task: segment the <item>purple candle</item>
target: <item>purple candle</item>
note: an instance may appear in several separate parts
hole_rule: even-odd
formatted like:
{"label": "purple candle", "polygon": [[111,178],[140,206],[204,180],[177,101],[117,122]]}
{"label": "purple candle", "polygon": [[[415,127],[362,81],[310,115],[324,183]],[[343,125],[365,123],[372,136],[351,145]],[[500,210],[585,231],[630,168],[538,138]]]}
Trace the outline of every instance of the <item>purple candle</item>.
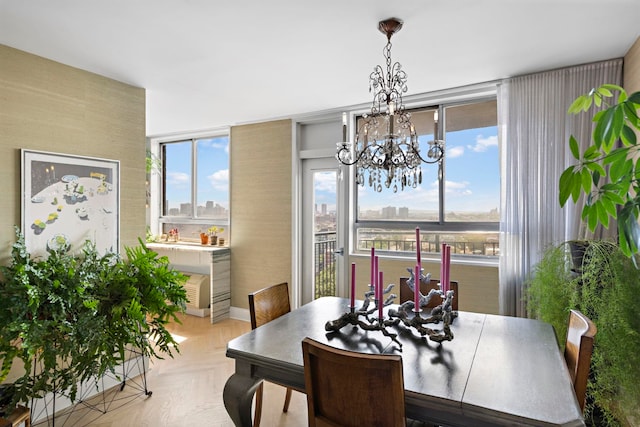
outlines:
{"label": "purple candle", "polygon": [[378,302],[378,315],[381,320],[383,317],[383,272],[379,270],[379,274],[378,287],[379,288],[378,295],[379,293]]}
{"label": "purple candle", "polygon": [[449,291],[449,288],[451,280],[451,246],[447,245],[446,262],[446,267],[445,267],[447,274],[447,281],[445,282],[447,287],[447,291]]}
{"label": "purple candle", "polygon": [[416,227],[416,242],[417,260],[417,264],[421,270],[421,248],[420,235],[420,231],[419,227]]}
{"label": "purple candle", "polygon": [[420,274],[421,270],[419,265],[415,265],[414,287],[414,310],[417,314],[420,310]]}
{"label": "purple candle", "polygon": [[355,279],[356,267],[355,263],[352,263],[351,268],[351,293],[350,297],[351,297],[350,303],[351,303],[350,307],[355,307]]}
{"label": "purple candle", "polygon": [[374,290],[375,292],[375,284],[376,280],[375,271],[375,248],[371,247],[370,271],[370,286],[373,287],[369,290]]}
{"label": "purple candle", "polygon": [[446,243],[442,243],[441,246],[441,256],[440,277],[440,288],[443,293],[445,292],[445,279],[446,270],[445,272],[446,267],[445,263],[446,249]]}

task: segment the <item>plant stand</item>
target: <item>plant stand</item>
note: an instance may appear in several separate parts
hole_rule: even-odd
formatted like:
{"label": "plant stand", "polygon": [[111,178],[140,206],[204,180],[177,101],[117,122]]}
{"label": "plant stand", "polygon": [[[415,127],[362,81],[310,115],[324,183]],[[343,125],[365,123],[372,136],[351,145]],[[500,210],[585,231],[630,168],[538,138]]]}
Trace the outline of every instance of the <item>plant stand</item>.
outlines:
{"label": "plant stand", "polygon": [[[34,427],[42,426],[55,427],[57,422],[64,426],[89,425],[110,410],[119,408],[142,396],[149,397],[153,394],[148,388],[146,375],[147,367],[144,356],[138,350],[130,350],[129,359],[117,368],[118,374],[109,372],[96,382],[91,381],[79,385],[75,402],[72,402],[66,393],[54,391],[49,397],[31,401],[31,413]],[[56,412],[56,404],[60,402],[65,408]],[[129,386],[128,392],[124,392],[127,385]]]}

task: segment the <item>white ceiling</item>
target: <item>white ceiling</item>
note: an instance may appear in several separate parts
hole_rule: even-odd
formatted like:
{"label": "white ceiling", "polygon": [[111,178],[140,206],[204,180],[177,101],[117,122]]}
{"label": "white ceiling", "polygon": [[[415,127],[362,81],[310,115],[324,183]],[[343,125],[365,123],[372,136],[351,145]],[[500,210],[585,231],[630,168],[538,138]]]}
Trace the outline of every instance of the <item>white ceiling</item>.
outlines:
{"label": "white ceiling", "polygon": [[147,89],[147,135],[154,135],[199,130],[346,107],[369,102],[368,77],[374,66],[383,63],[385,36],[376,29],[378,21],[394,16],[404,20],[404,28],[392,38],[392,55],[408,74],[409,95],[483,82],[538,71],[623,56],[640,35],[640,0],[322,0],[313,2],[301,0],[0,0],[0,43]]}

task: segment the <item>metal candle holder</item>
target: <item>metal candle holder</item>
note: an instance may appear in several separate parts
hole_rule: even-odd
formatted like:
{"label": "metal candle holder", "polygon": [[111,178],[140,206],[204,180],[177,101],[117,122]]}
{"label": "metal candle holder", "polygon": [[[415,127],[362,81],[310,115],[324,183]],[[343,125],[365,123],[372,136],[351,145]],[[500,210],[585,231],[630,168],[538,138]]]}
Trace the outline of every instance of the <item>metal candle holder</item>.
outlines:
{"label": "metal candle holder", "polygon": [[[340,318],[325,323],[325,331],[336,332],[349,324],[367,331],[378,330],[402,348],[402,344],[397,339],[397,334],[388,331],[386,327],[399,325],[400,323],[409,328],[413,328],[422,336],[429,336],[429,339],[435,342],[451,341],[454,336],[449,326],[458,315],[457,311],[452,310],[452,303],[454,296],[454,290],[443,292],[441,284],[439,289],[432,289],[424,296],[418,289],[419,297],[419,307],[426,307],[435,295],[441,296],[443,300],[441,304],[433,308],[427,318],[420,315],[421,309],[415,310],[415,304],[413,300],[406,301],[399,306],[397,310],[392,308],[388,310],[388,319],[370,316],[375,312],[379,312],[379,301],[371,298],[376,294],[373,286],[369,283],[369,290],[364,295],[364,300],[361,308],[350,307],[350,312],[344,313]],[[390,293],[395,284],[389,284],[382,294],[389,294],[382,303],[384,307],[392,304],[397,295]],[[415,278],[412,269],[407,269],[411,275],[406,283],[413,293],[415,288]],[[444,326],[441,331],[425,327],[425,324],[436,324],[442,321]],[[430,283],[430,273],[425,275],[420,273],[420,282]],[[373,300],[374,306],[369,308]],[[364,320],[360,320],[360,316],[364,316]]]}

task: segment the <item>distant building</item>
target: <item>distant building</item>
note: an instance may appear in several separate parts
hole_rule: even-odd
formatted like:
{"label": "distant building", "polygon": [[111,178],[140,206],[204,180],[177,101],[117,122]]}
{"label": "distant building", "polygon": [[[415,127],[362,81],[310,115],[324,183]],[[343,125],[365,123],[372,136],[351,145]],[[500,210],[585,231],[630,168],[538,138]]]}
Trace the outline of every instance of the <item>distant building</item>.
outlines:
{"label": "distant building", "polygon": [[385,219],[394,219],[397,217],[396,208],[395,206],[390,206],[382,208],[382,218]]}
{"label": "distant building", "polygon": [[183,215],[190,216],[192,211],[192,207],[191,203],[181,203],[180,206],[180,215]]}
{"label": "distant building", "polygon": [[409,208],[405,207],[401,207],[398,211],[398,218],[401,219],[408,219],[409,217]]}

